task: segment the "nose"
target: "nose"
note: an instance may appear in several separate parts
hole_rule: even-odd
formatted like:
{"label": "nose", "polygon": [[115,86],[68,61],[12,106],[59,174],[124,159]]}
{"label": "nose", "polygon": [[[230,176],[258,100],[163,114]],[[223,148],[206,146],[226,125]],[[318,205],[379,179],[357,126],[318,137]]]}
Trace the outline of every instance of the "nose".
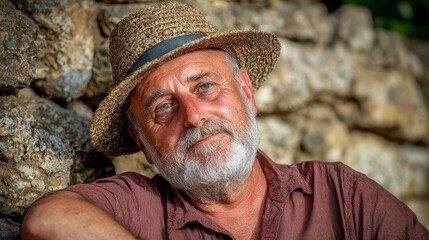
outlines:
{"label": "nose", "polygon": [[184,127],[188,128],[199,127],[206,121],[208,117],[206,113],[203,108],[202,103],[193,97],[191,96],[182,100],[182,106],[184,118]]}

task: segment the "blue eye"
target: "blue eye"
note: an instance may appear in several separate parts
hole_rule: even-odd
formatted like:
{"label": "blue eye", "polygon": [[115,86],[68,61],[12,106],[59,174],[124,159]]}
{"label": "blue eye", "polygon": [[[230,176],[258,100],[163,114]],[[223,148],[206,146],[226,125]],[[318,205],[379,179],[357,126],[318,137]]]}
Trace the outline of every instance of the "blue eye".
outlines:
{"label": "blue eye", "polygon": [[171,103],[165,103],[161,105],[160,104],[159,109],[160,111],[164,111],[168,110],[171,106]]}
{"label": "blue eye", "polygon": [[211,86],[211,84],[209,83],[205,83],[203,84],[199,87],[200,89],[200,90],[204,91],[209,89]]}

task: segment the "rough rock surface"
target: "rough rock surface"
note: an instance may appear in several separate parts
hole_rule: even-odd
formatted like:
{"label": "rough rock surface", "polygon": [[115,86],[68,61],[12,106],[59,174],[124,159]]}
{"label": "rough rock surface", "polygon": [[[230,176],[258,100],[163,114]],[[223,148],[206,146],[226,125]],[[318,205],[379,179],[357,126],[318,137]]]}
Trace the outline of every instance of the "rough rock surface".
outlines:
{"label": "rough rock surface", "polygon": [[42,47],[44,42],[40,39],[38,39],[40,31],[38,25],[20,11],[16,10],[14,5],[7,0],[0,0],[0,86],[0,93],[4,93],[16,89],[28,87],[35,76],[36,69],[35,64],[38,59],[38,50]]}
{"label": "rough rock surface", "polygon": [[[85,119],[49,100],[37,96],[27,90],[23,90],[16,96],[0,96],[0,198],[1,202],[0,210],[3,214],[12,215],[21,214],[31,202],[46,192],[63,188],[73,183],[94,180],[101,175],[96,173],[97,169],[88,164],[88,158],[94,154],[90,144],[88,130],[90,122]],[[79,165],[86,165],[85,171],[76,171]],[[104,162],[100,157],[99,165]],[[109,167],[105,160],[105,166],[100,168]]]}
{"label": "rough rock surface", "polygon": [[50,97],[69,101],[81,97],[85,92],[87,83],[91,77],[91,73],[93,61],[94,49],[93,33],[96,16],[96,8],[93,1],[86,0],[82,1],[75,0],[69,1],[62,0],[44,1],[40,1],[18,0],[15,4],[24,11],[28,12],[30,16],[43,30],[43,36],[47,43],[47,46],[42,53],[41,60],[36,64],[37,69],[34,84],[34,86]]}
{"label": "rough rock surface", "polygon": [[309,102],[317,99],[320,94],[327,93],[338,95],[346,95],[349,91],[351,85],[353,72],[348,56],[343,46],[339,44],[331,48],[324,48],[312,45],[300,44],[284,40],[281,42],[282,50],[279,61],[269,79],[256,93],[256,102],[260,112],[286,112],[295,110]]}

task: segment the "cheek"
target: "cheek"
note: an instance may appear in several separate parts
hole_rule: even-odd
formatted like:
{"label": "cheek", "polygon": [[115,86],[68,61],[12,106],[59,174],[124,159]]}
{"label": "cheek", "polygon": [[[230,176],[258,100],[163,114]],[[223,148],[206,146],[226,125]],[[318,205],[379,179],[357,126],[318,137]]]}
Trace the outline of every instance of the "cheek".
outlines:
{"label": "cheek", "polygon": [[180,128],[178,124],[174,124],[173,121],[169,125],[165,125],[161,126],[155,124],[147,129],[147,131],[145,131],[146,136],[151,136],[147,138],[149,142],[157,151],[170,151],[175,148],[178,139],[180,135]]}
{"label": "cheek", "polygon": [[227,118],[235,119],[232,121],[237,121],[237,119],[241,119],[243,114],[246,114],[246,110],[245,105],[242,98],[235,98],[233,99],[229,98],[225,98],[218,102],[217,106],[216,107],[217,111],[223,115],[229,117]]}

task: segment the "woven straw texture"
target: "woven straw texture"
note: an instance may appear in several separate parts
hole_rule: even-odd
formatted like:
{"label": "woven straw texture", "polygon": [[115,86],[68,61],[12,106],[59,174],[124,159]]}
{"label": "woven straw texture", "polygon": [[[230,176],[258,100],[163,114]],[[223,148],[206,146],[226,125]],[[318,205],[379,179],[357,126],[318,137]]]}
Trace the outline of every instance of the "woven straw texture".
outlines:
{"label": "woven straw texture", "polygon": [[[90,133],[93,146],[102,153],[113,156],[123,155],[139,151],[128,133],[127,128],[129,122],[124,111],[123,106],[132,89],[149,73],[161,64],[178,56],[197,49],[214,48],[225,50],[235,57],[240,66],[248,71],[255,89],[259,88],[273,68],[280,52],[280,45],[277,38],[273,34],[252,30],[220,32],[195,9],[188,5],[177,2],[167,2],[132,14],[121,20],[113,29],[110,41],[110,56],[114,85],[111,91],[100,104],[93,117]],[[161,41],[175,37],[196,33],[202,33],[208,36],[184,44],[180,47],[165,54],[145,64],[130,75],[126,76],[128,70],[140,56],[144,52]]]}

